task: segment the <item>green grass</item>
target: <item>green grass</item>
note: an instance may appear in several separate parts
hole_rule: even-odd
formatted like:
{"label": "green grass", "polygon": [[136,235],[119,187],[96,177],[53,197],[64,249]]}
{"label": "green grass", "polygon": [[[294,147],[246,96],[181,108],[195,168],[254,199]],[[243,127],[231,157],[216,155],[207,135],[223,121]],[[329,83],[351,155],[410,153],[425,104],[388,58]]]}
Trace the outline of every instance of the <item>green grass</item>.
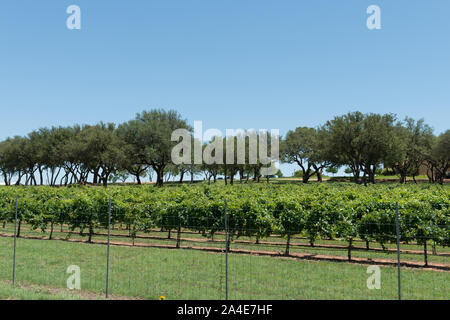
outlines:
{"label": "green grass", "polygon": [[[381,175],[381,174],[375,176],[375,179],[382,179],[397,180],[397,182],[400,178],[400,176],[396,175]],[[428,182],[428,176],[426,175],[419,175],[414,178],[417,180],[427,180]],[[412,176],[406,176],[407,182],[414,182]]]}
{"label": "green grass", "polygon": [[[367,266],[343,263],[306,261],[284,258],[229,254],[229,295],[231,299],[396,299],[397,289],[397,269],[393,267],[381,267],[381,290],[367,290]],[[110,293],[114,295],[150,299],[158,299],[162,294],[168,299],[225,299],[225,258],[223,254],[183,249],[136,248],[111,246]],[[17,265],[16,278],[18,283],[47,285],[56,288],[65,288],[68,276],[66,272],[68,265],[78,265],[81,269],[81,290],[100,296],[104,295],[106,274],[106,246],[58,241],[17,239]],[[402,269],[403,299],[450,299],[450,273],[425,270]],[[11,279],[13,238],[0,238],[0,277],[3,281],[0,287],[1,298],[50,298],[49,293],[9,288],[5,281]],[[62,293],[62,297],[73,298]]]}
{"label": "green grass", "polygon": [[36,285],[31,285],[24,286],[20,284],[16,284],[16,286],[12,286],[10,281],[0,280],[0,300],[79,300],[83,298],[74,292],[62,291],[47,287]]}
{"label": "green grass", "polygon": [[[231,243],[231,248],[238,249],[280,252],[284,252],[286,239],[279,237],[268,237],[260,241],[272,243],[275,242],[282,244],[269,244],[265,243],[255,244],[255,238],[247,237],[241,237]],[[174,229],[171,234],[172,239],[167,239],[168,232],[153,231],[146,233],[140,232],[137,236],[150,236],[159,237],[162,239],[144,238],[136,238],[134,243],[166,245],[171,246],[175,245],[177,235]],[[332,248],[301,246],[290,245],[290,253],[306,253],[323,255],[342,256],[347,256],[347,248]],[[352,250],[352,257],[383,259],[397,260],[396,251]],[[450,264],[450,248],[438,246],[436,248],[438,255],[433,255],[432,250],[431,241],[428,242],[428,262]],[[423,245],[411,244],[401,244],[401,250],[414,250],[420,252],[420,254],[402,253],[401,256],[402,261],[411,261],[420,263],[424,263],[423,249]],[[182,241],[180,246],[224,247],[224,234],[217,234],[214,238],[214,242],[210,241],[204,242]],[[31,230],[29,225],[23,225],[21,233],[24,236],[34,236],[48,238],[49,234],[49,230],[43,233],[41,230]],[[113,235],[128,235],[128,230],[112,230],[111,241],[131,243],[132,239],[128,237],[121,237]],[[348,246],[348,242],[344,241],[318,239],[315,244]],[[210,239],[194,232],[182,233],[182,238],[196,239],[205,241]],[[52,237],[57,238],[67,238],[67,232],[59,232],[61,226],[56,226]],[[14,234],[14,224],[7,224],[5,229],[0,227],[0,232]],[[76,239],[87,241],[88,237],[75,232],[70,235],[70,239]],[[297,243],[308,244],[308,240],[297,237],[291,240],[292,244]],[[103,235],[93,235],[93,241],[106,241],[107,237]],[[361,248],[365,248],[365,242],[359,241],[355,241],[353,245]],[[370,248],[381,249],[381,246],[375,242],[370,242]],[[396,244],[389,243],[384,246],[390,249],[396,249]],[[96,228],[95,232],[103,234],[107,234],[107,230]],[[240,243],[241,240],[248,241],[252,243]],[[67,230],[66,225],[63,229]]]}

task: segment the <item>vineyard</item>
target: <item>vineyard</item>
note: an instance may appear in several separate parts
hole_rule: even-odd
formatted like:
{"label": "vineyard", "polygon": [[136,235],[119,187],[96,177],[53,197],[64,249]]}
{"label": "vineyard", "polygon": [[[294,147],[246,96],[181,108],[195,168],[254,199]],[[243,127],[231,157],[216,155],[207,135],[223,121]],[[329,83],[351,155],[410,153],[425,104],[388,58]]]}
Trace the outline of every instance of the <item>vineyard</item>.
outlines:
{"label": "vineyard", "polygon": [[227,202],[229,241],[252,238],[258,243],[273,236],[283,237],[285,242],[285,254],[289,254],[291,239],[296,236],[304,237],[312,248],[321,239],[344,241],[348,243],[349,259],[353,241],[365,241],[367,248],[371,242],[377,242],[384,251],[387,244],[396,242],[396,203],[398,203],[401,241],[423,246],[426,255],[427,245],[445,247],[450,245],[450,191],[449,187],[416,185],[400,186],[379,185],[364,187],[343,184],[315,185],[255,185],[229,187],[207,186],[184,186],[160,189],[151,187],[74,187],[65,188],[33,187],[0,188],[0,219],[4,224],[14,221],[15,200],[18,196],[18,236],[21,226],[48,233],[51,240],[57,226],[66,227],[70,233],[87,234],[90,242],[97,228],[107,227],[109,203],[111,198],[111,228],[124,229],[133,240],[142,233],[149,233],[156,229],[168,232],[170,238],[173,231],[180,239],[180,234],[190,231],[211,239],[225,231],[224,207]]}
{"label": "vineyard", "polygon": [[[123,296],[155,299],[162,291],[174,299],[223,299],[225,265],[222,257],[227,248],[229,252],[231,298],[251,298],[299,299],[332,298],[395,298],[397,280],[394,272],[396,264],[396,212],[398,207],[402,260],[404,285],[407,299],[448,298],[448,284],[450,232],[450,189],[446,186],[422,184],[414,185],[378,185],[364,186],[340,183],[306,185],[288,184],[256,184],[228,185],[175,185],[159,188],[148,186],[111,186],[107,188],[83,186],[60,187],[0,187],[0,279],[11,279],[14,227],[18,238],[17,275],[20,283],[64,287],[66,279],[65,269],[74,263],[83,269],[83,288],[94,294],[104,293],[105,244],[108,240],[108,218],[111,211],[111,243],[114,247],[111,258],[112,292]],[[384,267],[384,290],[378,293],[365,290],[365,268],[373,263]],[[295,276],[299,281],[288,281]]]}

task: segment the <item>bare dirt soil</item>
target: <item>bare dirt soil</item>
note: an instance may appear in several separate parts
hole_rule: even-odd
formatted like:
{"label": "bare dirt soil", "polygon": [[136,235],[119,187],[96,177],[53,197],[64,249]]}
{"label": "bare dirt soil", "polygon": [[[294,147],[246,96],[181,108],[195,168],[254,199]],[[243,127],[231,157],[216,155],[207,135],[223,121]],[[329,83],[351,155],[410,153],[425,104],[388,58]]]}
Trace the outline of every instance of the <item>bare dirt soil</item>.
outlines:
{"label": "bare dirt soil", "polygon": [[[373,265],[373,264],[389,266],[397,266],[397,261],[388,259],[373,258],[353,257],[349,260],[346,256],[338,256],[318,254],[308,253],[291,253],[287,256],[282,252],[241,249],[236,249],[230,248],[229,252],[232,253],[265,256],[292,258],[304,260],[326,261],[363,264],[365,265],[369,264]],[[185,249],[198,250],[210,252],[222,253],[226,252],[224,248],[214,247],[188,246],[184,245],[177,248],[176,245],[164,244],[140,243],[135,243],[116,241],[111,241],[110,244],[115,246],[136,247],[147,247],[173,249]],[[429,262],[427,267],[422,262],[410,261],[402,261],[401,266],[410,268],[423,269],[438,271],[450,271],[450,264]],[[35,236],[21,236],[21,238],[51,241],[55,240],[91,244],[107,244],[107,240],[92,240],[90,243],[86,240],[77,239],[55,238],[48,240],[47,238]],[[9,234],[0,233],[0,236],[5,237],[13,237],[13,235]]]}

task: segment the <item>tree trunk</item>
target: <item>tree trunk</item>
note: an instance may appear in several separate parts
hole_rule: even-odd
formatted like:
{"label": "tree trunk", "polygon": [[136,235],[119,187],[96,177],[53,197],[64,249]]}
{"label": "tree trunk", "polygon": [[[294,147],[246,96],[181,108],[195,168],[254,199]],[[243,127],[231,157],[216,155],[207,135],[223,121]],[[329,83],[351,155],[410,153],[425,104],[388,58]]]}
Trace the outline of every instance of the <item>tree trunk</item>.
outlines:
{"label": "tree trunk", "polygon": [[354,181],[357,185],[358,184],[360,183],[359,179],[360,175],[360,171],[355,169],[352,169],[353,173]]}
{"label": "tree trunk", "polygon": [[362,182],[361,177],[361,173],[359,170],[356,174],[355,171],[353,171],[353,179],[354,183],[359,184],[363,183]]}
{"label": "tree trunk", "polygon": [[95,169],[93,173],[93,184],[97,184],[98,182],[98,169]]}
{"label": "tree trunk", "polygon": [[162,167],[158,168],[156,169],[158,170],[155,170],[157,174],[157,178],[156,185],[158,187],[162,187],[164,182],[163,180],[164,172],[164,168]]}
{"label": "tree trunk", "polygon": [[177,239],[176,248],[180,248],[180,244],[181,232],[181,226],[179,223],[177,235]]}
{"label": "tree trunk", "polygon": [[19,220],[17,233],[16,237],[20,237],[21,227],[21,220]]}
{"label": "tree trunk", "polygon": [[89,233],[88,242],[90,243],[92,242],[93,228],[92,224],[90,224],[89,227]]}
{"label": "tree trunk", "polygon": [[351,252],[353,239],[352,238],[349,240],[348,253],[348,260],[351,261]]}
{"label": "tree trunk", "polygon": [[323,179],[321,170],[317,170],[319,171],[316,171],[318,182],[323,182]]}
{"label": "tree trunk", "polygon": [[285,251],[285,255],[288,256],[289,254],[289,248],[291,235],[289,233],[287,236],[286,248]]}
{"label": "tree trunk", "polygon": [[18,178],[16,182],[16,185],[20,185],[21,183],[22,178],[23,174],[22,175],[21,171],[19,171],[18,176]]}
{"label": "tree trunk", "polygon": [[132,242],[132,246],[136,245],[135,244],[136,233],[136,229],[135,224],[133,224],[132,233],[131,231]]}
{"label": "tree trunk", "polygon": [[257,166],[255,169],[254,167],[254,179],[252,179],[256,182],[260,182],[260,178],[259,169]]}
{"label": "tree trunk", "polygon": [[183,181],[184,175],[184,171],[181,171],[180,174],[180,178],[179,183],[181,184]]}
{"label": "tree trunk", "polygon": [[312,175],[311,168],[312,167],[308,164],[307,168],[304,167],[300,161],[297,161],[298,165],[301,167],[303,175],[302,178],[302,182],[304,183],[308,183],[309,180]]}
{"label": "tree trunk", "polygon": [[375,172],[369,169],[369,182],[373,184],[375,184],[376,183],[375,178]]}
{"label": "tree trunk", "polygon": [[43,185],[43,171],[41,167],[38,168],[40,179],[40,185]]}
{"label": "tree trunk", "polygon": [[424,244],[424,265],[427,266],[428,266],[427,248],[427,241],[425,241]]}
{"label": "tree trunk", "polygon": [[51,224],[51,228],[49,238],[49,240],[52,240],[53,230],[54,226],[54,222],[52,220]]}
{"label": "tree trunk", "polygon": [[429,182],[430,183],[434,182],[432,181],[432,177],[430,173],[430,169],[428,167],[427,170],[427,175]]}

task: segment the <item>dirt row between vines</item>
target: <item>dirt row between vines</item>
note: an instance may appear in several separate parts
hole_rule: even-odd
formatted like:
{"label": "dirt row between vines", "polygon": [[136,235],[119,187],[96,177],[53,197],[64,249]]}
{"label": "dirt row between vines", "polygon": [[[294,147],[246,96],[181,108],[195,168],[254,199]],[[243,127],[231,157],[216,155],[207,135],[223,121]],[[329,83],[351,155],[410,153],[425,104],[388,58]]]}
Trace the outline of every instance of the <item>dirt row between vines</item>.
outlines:
{"label": "dirt row between vines", "polygon": [[[314,244],[312,247],[310,243],[295,242],[291,242],[289,246],[292,247],[318,248],[329,249],[338,249],[347,250],[349,246],[334,244]],[[233,240],[233,243],[239,244],[260,245],[286,246],[286,242],[274,241],[259,241],[257,244],[255,241],[245,240]],[[206,239],[187,237],[181,237],[179,241],[203,243],[225,243],[225,240],[213,239]],[[352,246],[352,251],[370,251],[382,253],[385,252],[397,252],[397,249],[393,248],[387,248],[383,250],[382,248],[368,248],[361,246]],[[167,238],[169,237],[164,237],[148,235],[136,235],[136,239],[168,240],[175,241],[175,237]],[[424,250],[400,249],[400,253],[418,255],[424,255]],[[427,250],[427,255],[450,257],[450,252],[437,252],[433,254],[433,251]],[[131,239],[130,235],[112,232],[111,237],[127,238]],[[67,230],[62,231],[58,230],[57,233],[79,234],[81,233]],[[107,237],[108,233],[94,232],[92,236],[103,236]],[[196,234],[198,233],[184,231],[180,234]],[[29,228],[22,228],[22,230],[32,231]],[[82,233],[82,236],[88,236],[88,233]],[[162,232],[158,230],[153,230],[150,232]],[[172,233],[176,236],[176,231]]]}
{"label": "dirt row between vines", "polygon": [[[291,242],[289,246],[294,246],[312,248],[344,249],[347,250],[348,246],[343,245],[331,244],[315,244],[312,246],[308,243]],[[240,244],[265,245],[286,246],[286,242],[270,241],[259,241],[257,244],[255,241],[245,240],[233,240],[233,243]],[[209,242],[214,243],[225,243],[225,240],[218,240],[180,237],[180,241],[192,242],[207,243]],[[367,249],[366,247],[358,246],[352,246],[352,250],[366,251],[387,252],[397,252],[397,249],[387,248],[384,250],[381,248],[371,248]],[[177,240],[173,236],[172,238],[155,236],[147,235],[137,235],[135,239],[143,239],[166,240]],[[409,254],[419,255],[423,255],[425,251],[421,250],[400,249],[400,253]],[[132,238],[128,235],[124,234],[119,234],[115,233],[110,236],[115,237]],[[436,256],[446,256],[450,257],[450,252],[440,252],[433,255]],[[93,233],[93,235],[108,237],[108,233],[97,233]],[[427,250],[428,255],[432,255],[432,251]],[[89,234],[83,234],[86,236]],[[177,234],[174,232],[175,236]]]}
{"label": "dirt row between vines", "polygon": [[[266,256],[316,261],[323,261],[349,263],[354,263],[364,265],[372,265],[397,266],[397,261],[387,259],[354,257],[350,260],[344,256],[338,256],[307,253],[291,253],[287,256],[282,252],[266,251],[258,250],[238,249],[230,248],[228,252],[232,253],[261,256]],[[176,245],[144,243],[135,243],[111,241],[110,244],[114,246],[131,247],[143,247],[152,248],[173,249],[181,249],[196,250],[208,252],[222,253],[226,252],[224,248],[212,247],[186,246],[181,246],[177,248]],[[400,266],[415,269],[423,269],[437,271],[450,271],[450,264],[438,263],[428,263],[428,266],[424,266],[424,264],[420,262],[410,261],[403,261]],[[35,236],[22,236],[20,238],[29,239],[52,241],[54,240],[78,243],[107,245],[108,241],[98,240],[93,240],[89,243],[87,240],[75,239],[57,238],[55,237],[50,240],[47,238]],[[13,235],[0,233],[0,237],[13,237]]]}

